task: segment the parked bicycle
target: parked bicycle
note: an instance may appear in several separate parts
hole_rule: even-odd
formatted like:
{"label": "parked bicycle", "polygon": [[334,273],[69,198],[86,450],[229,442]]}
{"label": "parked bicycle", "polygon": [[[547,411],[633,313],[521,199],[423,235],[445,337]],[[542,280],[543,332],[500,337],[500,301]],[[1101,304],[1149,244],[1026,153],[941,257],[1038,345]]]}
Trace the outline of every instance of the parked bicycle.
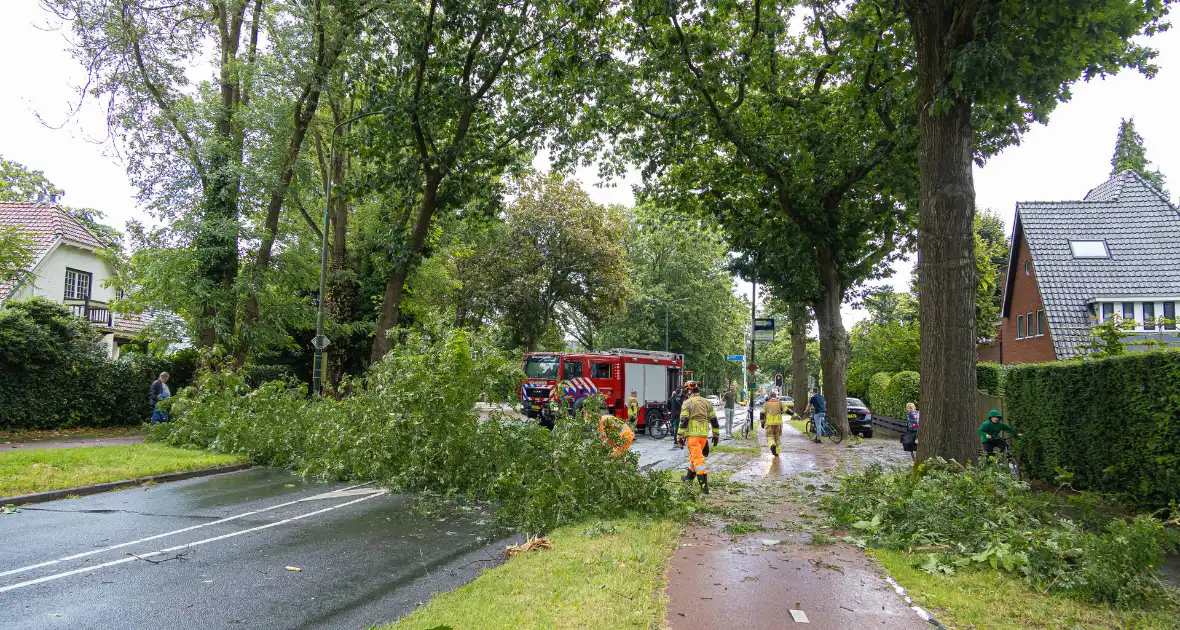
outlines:
{"label": "parked bicycle", "polygon": [[743,440],[748,439],[750,434],[753,429],[753,421],[752,410],[748,410],[746,419],[742,426],[741,433]]}
{"label": "parked bicycle", "polygon": [[651,436],[656,439],[662,439],[671,432],[671,423],[668,417],[663,414],[659,414],[648,422],[648,431]]}
{"label": "parked bicycle", "polygon": [[[842,437],[838,431],[825,416],[822,425],[823,436],[828,438],[833,444],[838,444],[842,441]],[[805,428],[805,432],[810,439],[814,440],[817,436],[814,418],[808,418]]]}

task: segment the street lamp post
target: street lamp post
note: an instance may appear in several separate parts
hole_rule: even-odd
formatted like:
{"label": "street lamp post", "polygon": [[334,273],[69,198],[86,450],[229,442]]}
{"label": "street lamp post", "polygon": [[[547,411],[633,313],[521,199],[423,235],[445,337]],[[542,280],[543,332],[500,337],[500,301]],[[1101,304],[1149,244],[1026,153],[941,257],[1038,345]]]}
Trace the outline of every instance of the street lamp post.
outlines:
{"label": "street lamp post", "polygon": [[[323,218],[321,264],[319,284],[316,335],[313,342],[315,349],[312,380],[312,395],[320,394],[323,365],[323,351],[330,344],[324,333],[324,325],[326,282],[328,259],[332,181],[331,171],[325,179],[325,208]],[[388,114],[391,108],[384,108],[379,110],[361,113],[337,124],[332,130],[328,166],[330,170],[333,163],[335,151],[335,141],[341,128],[356,121],[371,116]]]}
{"label": "street lamp post", "polygon": [[669,352],[669,311],[670,305],[687,300],[689,298],[681,298],[672,300],[648,297],[646,300],[659,303],[665,306],[665,346],[664,351]]}

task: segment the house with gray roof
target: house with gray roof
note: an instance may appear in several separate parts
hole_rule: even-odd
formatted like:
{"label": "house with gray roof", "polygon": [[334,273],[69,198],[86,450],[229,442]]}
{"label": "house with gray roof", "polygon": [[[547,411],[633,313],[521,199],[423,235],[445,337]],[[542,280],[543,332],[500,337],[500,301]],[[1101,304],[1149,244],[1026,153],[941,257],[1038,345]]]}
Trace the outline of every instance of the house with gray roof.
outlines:
{"label": "house with gray roof", "polygon": [[1180,346],[1176,320],[1180,304],[1180,214],[1164,195],[1133,171],[1122,171],[1095,188],[1079,201],[1017,203],[997,344],[981,352],[981,357],[1005,363],[1030,363],[1077,358],[1085,354],[1093,324],[1117,316],[1135,322],[1127,340],[1133,348],[1136,340],[1156,340]]}
{"label": "house with gray roof", "polygon": [[120,345],[132,341],[146,323],[145,315],[113,313],[109,304],[116,296],[116,290],[105,285],[115,270],[97,254],[105,246],[98,238],[55,202],[33,202],[0,202],[0,227],[15,228],[31,243],[33,262],[23,279],[12,285],[0,283],[0,302],[39,296],[64,304],[79,316],[85,318],[99,334],[111,358],[117,358]]}

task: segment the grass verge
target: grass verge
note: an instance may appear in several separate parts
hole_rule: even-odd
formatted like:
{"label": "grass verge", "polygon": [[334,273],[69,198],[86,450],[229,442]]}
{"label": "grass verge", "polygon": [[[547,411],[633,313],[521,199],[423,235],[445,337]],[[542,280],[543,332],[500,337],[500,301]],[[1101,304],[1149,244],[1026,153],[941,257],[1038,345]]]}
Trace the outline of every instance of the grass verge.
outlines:
{"label": "grass verge", "polygon": [[806,420],[790,420],[788,423],[800,433],[806,435],[805,426],[806,428]]}
{"label": "grass verge", "polygon": [[719,445],[711,448],[711,452],[731,452],[736,453],[759,454],[761,450],[760,447],[754,446],[743,446],[723,445]]}
{"label": "grass verge", "polygon": [[14,496],[176,472],[183,472],[245,462],[245,457],[170,447],[158,444],[134,444],[130,445],[28,450],[0,453],[0,496]]}
{"label": "grass verge", "polygon": [[681,521],[676,519],[649,520],[633,518],[614,521],[589,521],[558,528],[548,536],[555,548],[545,551],[523,553],[497,567],[484,572],[476,580],[452,592],[437,596],[409,615],[385,628],[402,630],[443,628],[645,628],[662,626],[667,602],[663,593],[669,557],[679,539]]}
{"label": "grass verge", "polygon": [[1121,611],[1105,606],[1084,603],[1029,590],[1020,578],[997,571],[979,570],[961,570],[952,576],[930,574],[913,566],[912,556],[903,552],[872,548],[869,553],[905,588],[916,603],[930,611],[949,628],[986,628],[990,630],[1056,629],[1061,628],[1115,629],[1132,628],[1139,630],[1177,630],[1180,626],[1180,616],[1177,611]]}

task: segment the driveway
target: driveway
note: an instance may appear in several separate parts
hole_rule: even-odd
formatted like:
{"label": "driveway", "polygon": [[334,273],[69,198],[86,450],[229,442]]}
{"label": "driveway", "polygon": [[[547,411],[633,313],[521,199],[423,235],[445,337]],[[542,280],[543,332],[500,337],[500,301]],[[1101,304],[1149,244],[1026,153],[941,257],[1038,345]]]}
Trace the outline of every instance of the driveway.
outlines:
{"label": "driveway", "polygon": [[398,618],[435,593],[450,590],[474,578],[480,570],[500,562],[504,545],[486,513],[476,510],[431,515],[409,496],[392,494],[368,485],[313,483],[281,469],[256,469],[223,475],[36,505],[0,517],[0,603],[6,628],[194,628],[363,628]]}

